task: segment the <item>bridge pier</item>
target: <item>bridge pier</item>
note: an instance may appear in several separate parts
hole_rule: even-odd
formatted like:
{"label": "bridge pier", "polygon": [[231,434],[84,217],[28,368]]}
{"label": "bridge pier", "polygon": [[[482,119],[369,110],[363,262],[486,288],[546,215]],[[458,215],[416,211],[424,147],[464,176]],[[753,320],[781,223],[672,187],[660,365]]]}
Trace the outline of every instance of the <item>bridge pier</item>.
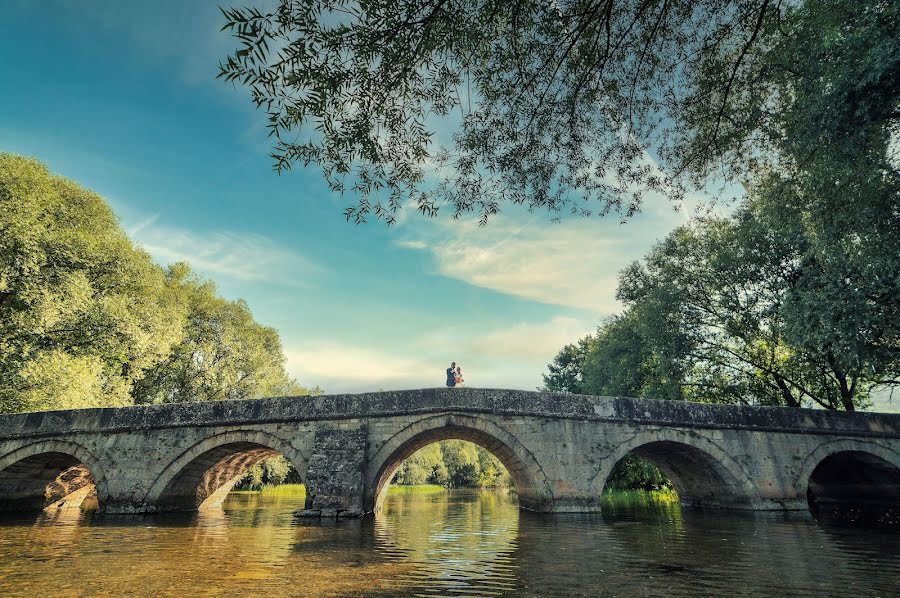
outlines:
{"label": "bridge pier", "polygon": [[313,517],[358,517],[365,514],[363,478],[367,438],[366,426],[359,424],[346,424],[342,427],[324,427],[316,430],[306,478],[306,500],[305,509],[297,513],[300,516]]}

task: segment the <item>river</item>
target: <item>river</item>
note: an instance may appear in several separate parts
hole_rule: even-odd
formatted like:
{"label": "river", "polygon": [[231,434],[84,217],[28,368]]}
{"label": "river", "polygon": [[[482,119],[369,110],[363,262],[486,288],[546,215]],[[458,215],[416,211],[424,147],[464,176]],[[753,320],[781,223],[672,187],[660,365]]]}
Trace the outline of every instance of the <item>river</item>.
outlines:
{"label": "river", "polygon": [[223,510],[191,515],[105,516],[69,510],[49,515],[0,519],[0,596],[208,596],[231,595],[289,596],[698,596],[900,596],[900,535],[895,531],[831,527],[779,517],[682,510],[677,504],[648,502],[623,503],[598,515],[540,515],[518,511],[514,497],[502,492],[456,491],[429,493],[390,492],[383,514],[363,520],[316,521],[295,518],[292,513],[301,506],[298,498],[232,493]]}

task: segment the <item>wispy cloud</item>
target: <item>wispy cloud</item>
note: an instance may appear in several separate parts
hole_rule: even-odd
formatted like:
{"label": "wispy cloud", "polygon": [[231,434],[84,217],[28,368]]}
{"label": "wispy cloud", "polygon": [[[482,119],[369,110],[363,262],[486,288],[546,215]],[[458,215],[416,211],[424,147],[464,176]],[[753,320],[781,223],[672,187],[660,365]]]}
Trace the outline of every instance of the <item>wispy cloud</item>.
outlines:
{"label": "wispy cloud", "polygon": [[319,385],[329,392],[357,391],[383,388],[390,389],[438,386],[440,379],[440,369],[438,365],[399,355],[395,352],[342,344],[313,342],[301,347],[288,348],[286,352],[288,372],[304,384]]}
{"label": "wispy cloud", "polygon": [[536,388],[540,383],[540,373],[561,347],[589,333],[592,325],[568,316],[558,316],[542,322],[523,322],[486,331],[482,334],[462,338],[450,330],[436,330],[400,345],[376,347],[337,343],[325,340],[306,340],[289,343],[286,351],[288,372],[303,384],[320,386],[328,392],[353,392],[383,389],[420,388],[440,386],[444,381],[444,370],[451,359],[463,366],[468,385],[482,387]]}
{"label": "wispy cloud", "polygon": [[476,355],[507,359],[537,359],[548,362],[563,346],[570,343],[592,331],[593,327],[576,318],[565,316],[557,316],[545,322],[521,322],[507,328],[491,331],[473,341],[471,351]]}
{"label": "wispy cloud", "polygon": [[470,222],[449,222],[436,225],[434,233],[398,241],[398,246],[414,250],[428,251],[433,255],[438,273],[477,286],[544,303],[584,309],[596,313],[611,313],[620,308],[614,297],[617,273],[675,225],[671,222],[648,227],[632,222],[624,225],[596,220],[570,220],[554,225],[545,222],[519,221],[497,217],[484,229]]}
{"label": "wispy cloud", "polygon": [[308,277],[321,269],[307,258],[260,234],[229,231],[198,232],[191,230],[155,225],[157,218],[151,217],[131,228],[129,234],[159,262],[164,264],[185,261],[198,271],[216,277],[222,276],[241,281],[275,283],[286,286],[303,286]]}

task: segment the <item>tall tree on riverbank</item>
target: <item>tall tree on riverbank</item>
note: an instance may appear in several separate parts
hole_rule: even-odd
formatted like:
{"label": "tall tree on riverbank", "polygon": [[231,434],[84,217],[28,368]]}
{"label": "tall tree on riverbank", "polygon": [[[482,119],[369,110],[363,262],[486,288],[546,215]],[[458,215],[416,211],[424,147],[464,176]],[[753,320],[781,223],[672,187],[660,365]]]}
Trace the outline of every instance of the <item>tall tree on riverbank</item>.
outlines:
{"label": "tall tree on riverbank", "polygon": [[[590,340],[595,358],[583,356],[582,387],[589,392],[632,392],[648,397],[796,406],[809,405],[849,410],[865,404],[873,387],[898,385],[900,370],[900,254],[897,250],[900,225],[900,156],[896,148],[900,125],[900,5],[879,1],[807,0],[784,9],[768,50],[737,79],[739,92],[729,96],[723,130],[732,132],[719,140],[720,152],[745,160],[749,196],[731,218],[699,220],[672,233],[641,262],[621,273],[618,296],[627,307],[621,317],[605,325]],[[701,128],[709,125],[701,104],[695,121]]]}
{"label": "tall tree on riverbank", "polygon": [[[819,230],[802,203],[794,203],[781,181],[774,181],[753,191],[751,198],[732,217],[703,219],[675,230],[642,260],[621,272],[617,296],[625,306],[625,313],[604,323],[593,335],[578,342],[583,351],[577,360],[572,360],[572,345],[561,350],[544,382],[552,390],[724,403],[820,407],[848,410],[867,404],[869,394],[875,387],[895,384],[900,372],[900,327],[897,316],[900,257],[896,251],[879,256],[874,264],[858,262],[852,254],[829,247],[825,252],[817,242]],[[565,380],[554,373],[576,362],[581,371],[567,371],[567,379],[578,379],[574,388],[562,386]]]}
{"label": "tall tree on riverbank", "polygon": [[169,267],[166,273],[168,290],[186,309],[185,332],[166,357],[145,370],[143,377],[135,383],[133,393],[136,403],[224,400],[308,393],[293,384],[284,369],[285,358],[277,331],[255,322],[245,301],[228,301],[217,295],[214,283],[194,275],[187,264],[181,263]]}
{"label": "tall tree on riverbank", "polygon": [[177,264],[164,271],[128,239],[105,200],[73,182],[53,175],[38,161],[0,153],[0,412],[30,411],[125,405],[141,403],[247,398],[278,394],[308,394],[286,376],[282,347],[276,331],[255,322],[245,302],[229,302],[216,294],[214,285],[193,275],[186,264]]}
{"label": "tall tree on riverbank", "polygon": [[146,368],[163,358],[184,331],[184,309],[166,290],[165,276],[146,254],[132,246],[104,199],[70,181],[50,174],[40,162],[0,153],[0,412],[69,408],[130,405],[130,388]]}

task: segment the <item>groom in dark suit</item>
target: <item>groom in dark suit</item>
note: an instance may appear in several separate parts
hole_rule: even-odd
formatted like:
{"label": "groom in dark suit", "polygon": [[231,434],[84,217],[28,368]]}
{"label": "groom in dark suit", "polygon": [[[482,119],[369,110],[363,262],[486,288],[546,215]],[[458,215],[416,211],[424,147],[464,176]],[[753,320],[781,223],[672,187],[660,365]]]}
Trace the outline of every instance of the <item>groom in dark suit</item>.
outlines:
{"label": "groom in dark suit", "polygon": [[453,361],[450,366],[446,371],[447,378],[446,381],[446,387],[455,387],[455,377],[456,365]]}

